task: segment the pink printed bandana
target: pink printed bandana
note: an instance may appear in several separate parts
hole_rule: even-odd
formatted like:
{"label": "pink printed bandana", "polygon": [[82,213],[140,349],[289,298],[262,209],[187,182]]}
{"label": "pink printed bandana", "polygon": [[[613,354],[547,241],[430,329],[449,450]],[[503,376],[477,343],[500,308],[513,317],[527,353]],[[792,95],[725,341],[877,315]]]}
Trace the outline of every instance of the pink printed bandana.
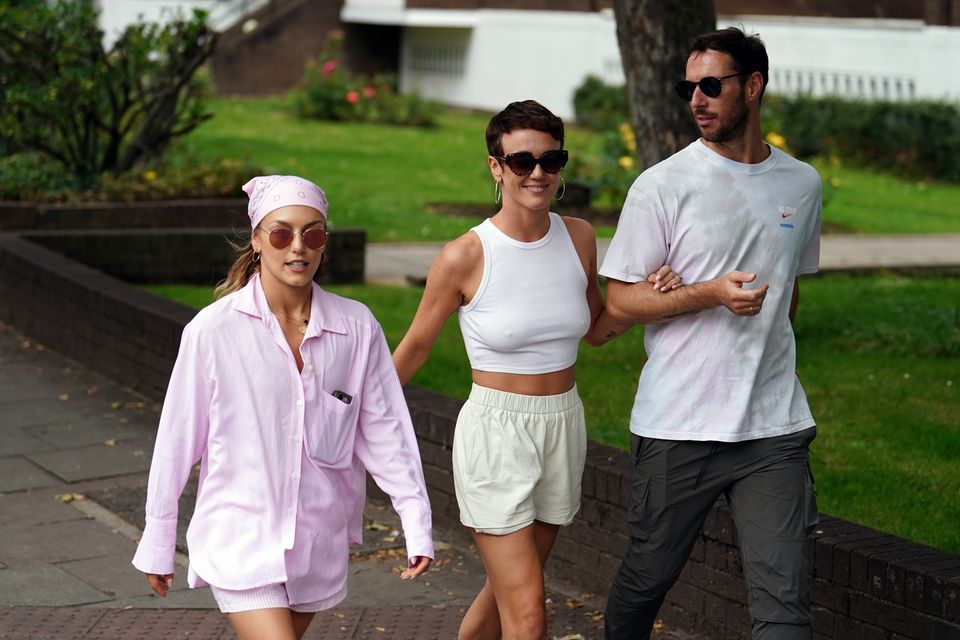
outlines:
{"label": "pink printed bandana", "polygon": [[252,228],[256,228],[266,215],[279,208],[291,205],[303,205],[315,208],[327,219],[328,202],[323,190],[308,180],[295,176],[271,175],[252,178],[242,187],[249,197],[248,210]]}

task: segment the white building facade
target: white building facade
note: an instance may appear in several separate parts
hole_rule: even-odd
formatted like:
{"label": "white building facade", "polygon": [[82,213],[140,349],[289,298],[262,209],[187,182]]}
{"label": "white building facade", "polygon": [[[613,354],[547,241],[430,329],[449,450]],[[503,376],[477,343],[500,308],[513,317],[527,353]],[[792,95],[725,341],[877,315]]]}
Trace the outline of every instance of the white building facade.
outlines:
{"label": "white building facade", "polygon": [[[400,29],[398,67],[401,90],[417,89],[423,95],[449,105],[491,111],[499,110],[512,100],[531,98],[538,100],[566,119],[573,118],[573,91],[591,74],[611,84],[624,82],[613,10],[583,11],[434,8],[409,8],[407,0],[310,0],[341,4],[340,21],[345,24],[389,26]],[[936,99],[960,101],[960,82],[954,70],[960,67],[960,27],[932,26],[918,20],[752,16],[720,16],[717,26],[738,25],[763,37],[770,55],[770,92],[784,94],[804,93],[893,100]],[[97,0],[106,41],[110,43],[125,26],[139,18],[160,22],[174,10],[208,9],[213,27],[222,30],[246,18],[270,0]],[[432,2],[447,7],[476,4],[459,0]]]}
{"label": "white building facade", "polygon": [[[573,117],[572,92],[590,73],[609,83],[623,83],[614,15],[610,10],[587,12],[497,10],[409,9],[403,0],[346,0],[340,15],[344,23],[394,25],[402,30],[399,74],[403,91],[413,89],[446,104],[495,112],[513,100],[531,98],[542,102],[564,118]],[[929,26],[920,21],[901,20],[769,17],[765,16],[719,16],[718,26],[742,25],[747,31],[761,34],[771,58],[770,92],[788,94],[802,92],[888,100],[937,99],[960,101],[960,83],[950,70],[960,67],[960,28]]]}

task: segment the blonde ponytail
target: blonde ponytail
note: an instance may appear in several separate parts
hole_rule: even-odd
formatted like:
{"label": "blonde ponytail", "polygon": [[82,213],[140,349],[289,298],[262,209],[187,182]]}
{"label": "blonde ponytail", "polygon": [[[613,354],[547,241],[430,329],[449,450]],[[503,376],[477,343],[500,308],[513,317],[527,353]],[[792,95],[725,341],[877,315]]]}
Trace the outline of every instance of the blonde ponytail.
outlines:
{"label": "blonde ponytail", "polygon": [[252,276],[259,271],[259,255],[255,252],[251,242],[247,240],[245,244],[229,241],[231,246],[238,254],[236,260],[229,269],[226,278],[215,287],[214,298],[218,299],[244,287]]}

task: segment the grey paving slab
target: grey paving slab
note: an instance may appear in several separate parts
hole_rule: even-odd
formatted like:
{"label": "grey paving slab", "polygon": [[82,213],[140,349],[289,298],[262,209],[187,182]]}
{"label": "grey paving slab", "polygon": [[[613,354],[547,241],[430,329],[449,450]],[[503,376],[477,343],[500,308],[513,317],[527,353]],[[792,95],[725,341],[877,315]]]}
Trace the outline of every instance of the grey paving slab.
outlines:
{"label": "grey paving slab", "polygon": [[22,429],[12,429],[6,430],[0,429],[0,451],[3,455],[10,456],[49,450],[51,447],[50,443],[44,441],[34,437]]}
{"label": "grey paving slab", "polygon": [[100,387],[95,384],[91,385],[89,380],[77,380],[73,375],[62,375],[56,379],[51,378],[49,371],[45,371],[43,367],[39,366],[43,362],[38,360],[37,364],[27,367],[6,363],[0,361],[0,398],[13,401],[32,400],[40,399],[44,400],[57,399],[65,394],[69,397],[88,396],[91,390],[96,395],[99,391]]}
{"label": "grey paving slab", "polygon": [[69,606],[106,601],[111,598],[56,567],[48,565],[35,565],[22,569],[9,569],[0,570],[0,601],[10,605]]}
{"label": "grey paving slab", "polygon": [[148,419],[157,420],[157,415],[142,401],[131,401],[129,396],[122,400],[116,399],[114,395],[99,397],[61,395],[52,392],[48,397],[41,399],[23,399],[11,398],[0,401],[0,428],[69,423],[86,420],[97,419],[108,421],[128,422]]}
{"label": "grey paving slab", "polygon": [[120,441],[134,439],[151,441],[157,429],[157,416],[147,415],[123,422],[119,416],[107,415],[87,418],[63,423],[42,425],[22,428],[30,436],[48,445],[52,445],[62,449],[81,447],[87,445],[99,445],[109,440]]}
{"label": "grey paving slab", "polygon": [[59,563],[56,567],[114,599],[138,596],[147,596],[153,593],[146,580],[144,574],[135,568],[130,562],[132,557],[133,547],[128,547],[129,554],[113,554],[106,556]]}
{"label": "grey paving slab", "polygon": [[44,524],[5,526],[0,532],[3,542],[0,546],[0,560],[14,569],[36,564],[53,564],[105,556],[132,557],[136,547],[132,541],[91,519],[83,519]]}
{"label": "grey paving slab", "polygon": [[18,456],[0,458],[0,492],[4,493],[51,486],[61,482],[54,476],[47,473],[41,468],[24,457]]}
{"label": "grey paving slab", "polygon": [[64,384],[73,384],[80,388],[89,388],[83,385],[93,386],[104,381],[102,377],[89,371],[81,369],[74,363],[50,352],[35,355],[35,359],[27,359],[3,366],[5,380],[22,382],[31,381],[49,388]]}
{"label": "grey paving slab", "polygon": [[45,470],[67,482],[73,482],[148,471],[153,447],[152,440],[146,438],[142,439],[118,442],[112,446],[102,443],[90,446],[28,455],[30,460]]}
{"label": "grey paving slab", "polygon": [[35,400],[29,400],[18,402],[8,402],[0,403],[0,429],[5,430],[48,424],[70,422],[91,415],[91,410],[81,410],[61,404],[55,404],[49,401]]}
{"label": "grey paving slab", "polygon": [[85,519],[84,515],[69,505],[63,503],[56,498],[58,490],[54,488],[0,495],[0,528],[14,525],[23,527],[33,525]]}
{"label": "grey paving slab", "polygon": [[[485,583],[484,570],[478,559],[467,556],[444,545],[444,550],[438,550],[435,564],[428,573],[412,581],[400,581],[398,570],[402,568],[406,560],[404,549],[384,550],[364,556],[351,556],[348,579],[349,599],[369,605],[416,604],[469,605]],[[469,571],[454,571],[458,563],[460,567],[469,566]]]}

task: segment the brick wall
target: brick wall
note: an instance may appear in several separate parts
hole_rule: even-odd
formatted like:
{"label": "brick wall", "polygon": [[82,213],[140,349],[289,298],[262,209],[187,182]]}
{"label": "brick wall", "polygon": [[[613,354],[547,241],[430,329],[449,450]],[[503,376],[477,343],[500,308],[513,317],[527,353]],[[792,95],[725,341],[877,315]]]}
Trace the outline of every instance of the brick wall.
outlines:
{"label": "brick wall", "polygon": [[194,316],[194,310],[147,293],[117,279],[12,234],[0,235],[0,321],[13,326],[41,343],[106,375],[156,398],[162,397],[176,355],[183,326]]}
{"label": "brick wall", "polygon": [[[214,284],[223,279],[235,256],[227,240],[241,243],[246,241],[249,231],[246,198],[230,199],[113,203],[48,204],[0,201],[0,231],[17,231],[20,236],[122,280],[137,283],[171,283]],[[328,243],[328,264],[318,281],[324,283],[362,283],[364,277],[366,233],[362,228],[332,228]]]}
{"label": "brick wall", "polygon": [[246,198],[226,199],[115,203],[41,204],[29,202],[0,201],[0,231],[78,229],[111,229],[196,228],[232,228],[243,230],[249,229]]}
{"label": "brick wall", "polygon": [[[240,236],[230,229],[104,229],[100,230],[70,230],[21,233],[21,237],[127,282],[138,283],[180,283],[212,285],[224,279],[236,255],[226,240],[246,242],[247,234]],[[364,279],[365,257],[365,231],[361,229],[338,229],[330,233],[327,247],[328,259],[324,274],[318,281],[324,283],[362,283]]]}
{"label": "brick wall", "polygon": [[[0,319],[52,348],[139,389],[154,399],[161,400],[183,326],[195,312],[182,306],[148,295],[118,280],[13,235],[0,235]],[[960,637],[960,557],[833,517],[825,516],[811,539],[811,576],[815,640],[955,640]],[[626,508],[629,490],[629,458],[625,452],[590,442],[584,476],[582,510],[572,525],[563,529],[547,567],[549,579],[604,597],[626,545]],[[669,624],[725,640],[749,639],[749,620],[733,517],[721,500],[711,512],[684,571],[660,613]],[[460,528],[450,466],[453,431],[460,401],[409,385],[405,391],[418,436],[436,527]]]}
{"label": "brick wall", "polygon": [[[820,526],[810,538],[814,640],[943,640],[960,638],[960,556],[822,514]],[[626,528],[630,462],[628,453],[590,441],[583,481],[582,509],[572,525],[562,530],[547,566],[548,578],[604,598],[628,543]],[[711,512],[682,574],[661,610],[661,617],[671,625],[723,640],[750,639],[750,621],[733,516],[721,498]],[[405,391],[418,436],[436,525],[457,528],[459,520],[450,467],[453,430],[461,402],[409,385]]]}

